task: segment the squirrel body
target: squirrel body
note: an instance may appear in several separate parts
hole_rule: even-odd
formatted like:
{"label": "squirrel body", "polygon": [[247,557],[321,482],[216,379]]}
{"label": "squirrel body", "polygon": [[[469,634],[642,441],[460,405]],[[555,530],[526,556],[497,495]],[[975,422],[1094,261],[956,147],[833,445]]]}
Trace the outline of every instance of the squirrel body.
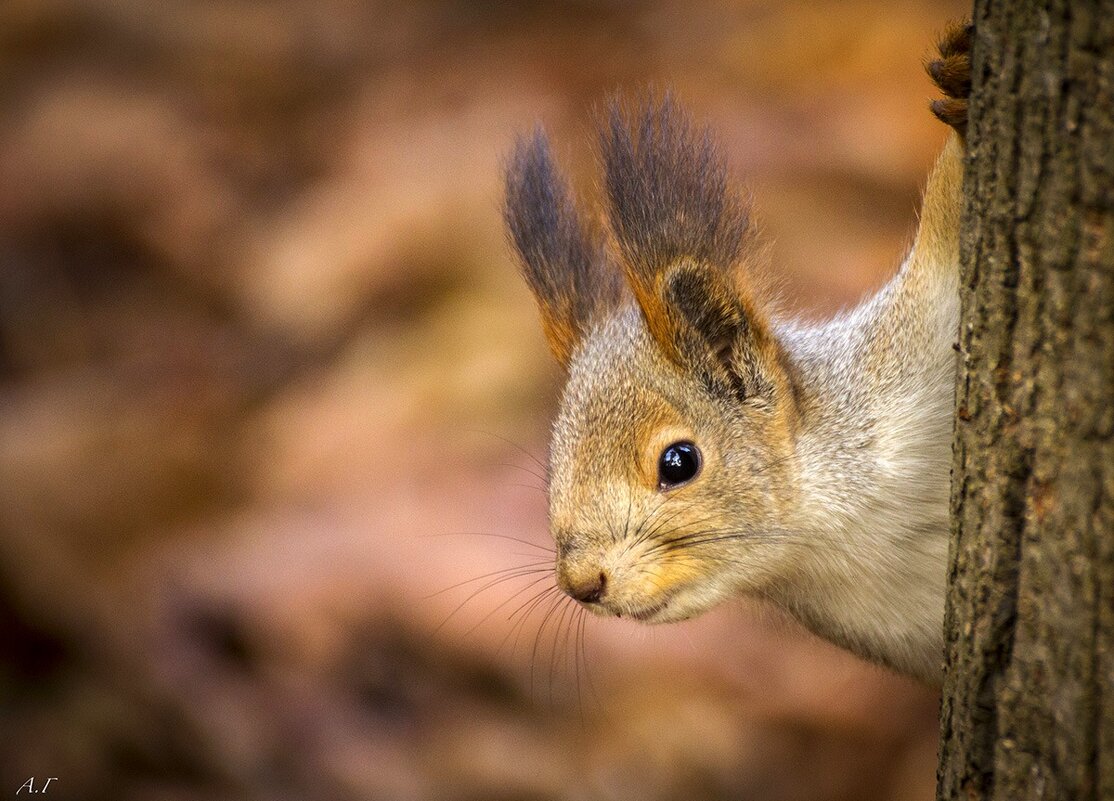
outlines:
{"label": "squirrel body", "polygon": [[[754,231],[707,132],[696,131],[668,98],[631,114],[615,103],[602,137],[611,249],[582,225],[540,133],[520,143],[507,172],[507,224],[553,351],[568,373],[550,448],[550,524],[557,547],[556,579],[563,590],[595,612],[657,623],[686,619],[738,594],[763,598],[788,611],[813,632],[857,654],[932,683],[940,681],[948,532],[949,472],[958,323],[958,237],[962,190],[963,138],[952,134],[931,173],[912,250],[893,279],[859,307],[817,325],[779,319],[763,309],[739,266],[746,262]],[[963,134],[969,31],[953,31],[941,46],[944,80],[929,69],[951,98],[935,112]]]}
{"label": "squirrel body", "polygon": [[811,630],[861,655],[925,679],[939,679],[943,644],[943,615],[949,523],[949,482],[959,308],[958,239],[962,181],[962,146],[953,135],[937,162],[928,185],[918,241],[897,275],[871,299],[848,313],[814,326],[786,325],[778,330],[808,396],[796,449],[800,491],[798,532],[811,532],[812,546],[801,551],[811,579],[802,593],[790,593],[785,603]]}

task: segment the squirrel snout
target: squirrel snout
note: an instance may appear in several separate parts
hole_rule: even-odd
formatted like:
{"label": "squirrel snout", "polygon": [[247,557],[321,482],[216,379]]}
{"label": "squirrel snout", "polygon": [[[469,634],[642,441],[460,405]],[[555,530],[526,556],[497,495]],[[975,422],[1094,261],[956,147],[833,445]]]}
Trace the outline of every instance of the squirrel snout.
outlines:
{"label": "squirrel snout", "polygon": [[597,573],[593,572],[578,576],[570,576],[567,571],[561,570],[559,576],[558,582],[564,592],[579,602],[586,604],[598,603],[606,594],[607,584],[607,575],[602,571]]}

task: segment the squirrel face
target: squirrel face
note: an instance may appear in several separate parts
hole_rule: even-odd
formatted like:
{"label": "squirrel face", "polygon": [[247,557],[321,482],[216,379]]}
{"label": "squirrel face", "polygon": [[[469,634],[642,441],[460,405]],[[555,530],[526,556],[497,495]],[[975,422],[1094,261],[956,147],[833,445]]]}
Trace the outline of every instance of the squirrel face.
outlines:
{"label": "squirrel face", "polygon": [[540,133],[519,144],[508,170],[506,220],[525,275],[539,304],[548,343],[569,374],[551,448],[550,517],[558,552],[557,582],[569,594],[596,611],[657,621],[685,618],[742,589],[761,593],[780,574],[791,546],[783,536],[782,512],[793,505],[795,398],[786,358],[738,273],[753,232],[744,206],[729,189],[726,171],[707,132],[697,131],[667,97],[660,105],[646,104],[633,119],[616,103],[601,137],[613,255],[583,227]]}
{"label": "squirrel face", "polygon": [[958,322],[958,223],[962,160],[955,144],[946,149],[931,179],[914,251],[892,283],[853,312],[816,328],[779,323],[777,339],[740,273],[753,232],[706,134],[695,133],[668,101],[645,109],[633,123],[615,106],[602,140],[611,247],[587,233],[553,167],[544,136],[521,142],[508,168],[506,220],[552,350],[569,374],[551,444],[550,507],[558,586],[593,611],[653,622],[683,620],[736,593],[769,599],[818,634],[861,655],[930,681],[938,681],[947,544],[948,450],[955,367],[951,345]]}
{"label": "squirrel face", "polygon": [[564,591],[596,612],[660,623],[688,618],[741,591],[761,595],[784,569],[792,548],[778,535],[784,506],[792,490],[792,433],[776,422],[786,413],[772,381],[765,395],[740,400],[737,389],[704,383],[696,373],[670,360],[653,339],[637,305],[628,302],[591,332],[573,357],[551,447],[550,518],[557,549],[557,581]]}

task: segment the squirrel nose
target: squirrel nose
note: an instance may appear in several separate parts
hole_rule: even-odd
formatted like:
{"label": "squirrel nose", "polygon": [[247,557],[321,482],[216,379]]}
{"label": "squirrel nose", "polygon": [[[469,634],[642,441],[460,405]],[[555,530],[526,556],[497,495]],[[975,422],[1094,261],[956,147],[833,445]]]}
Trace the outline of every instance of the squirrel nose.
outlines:
{"label": "squirrel nose", "polygon": [[607,579],[605,572],[601,572],[596,576],[569,582],[566,592],[576,600],[586,604],[597,603],[602,599],[606,591]]}

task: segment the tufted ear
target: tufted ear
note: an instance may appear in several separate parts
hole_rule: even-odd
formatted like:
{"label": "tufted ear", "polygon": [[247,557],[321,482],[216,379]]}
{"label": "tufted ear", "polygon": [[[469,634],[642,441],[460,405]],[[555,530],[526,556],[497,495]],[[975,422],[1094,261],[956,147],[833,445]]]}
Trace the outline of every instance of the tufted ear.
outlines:
{"label": "tufted ear", "polygon": [[617,271],[607,269],[602,243],[590,238],[581,223],[566,186],[555,170],[545,135],[538,129],[531,137],[519,139],[506,171],[504,216],[508,232],[518,255],[522,271],[538,303],[546,338],[558,361],[566,368],[578,343],[587,333],[592,321],[615,304],[621,288]]}
{"label": "tufted ear", "polygon": [[668,270],[662,282],[661,297],[669,319],[671,341],[677,363],[720,394],[743,399],[768,399],[779,384],[785,384],[788,378],[783,369],[781,348],[771,332],[767,320],[754,303],[737,287],[727,284],[716,270],[701,267],[693,262],[682,261]]}
{"label": "tufted ear", "polygon": [[669,358],[684,369],[695,370],[712,383],[746,396],[762,392],[765,373],[777,366],[777,348],[767,324],[739,278],[740,266],[754,233],[746,206],[728,184],[726,168],[707,130],[697,130],[667,95],[659,104],[645,100],[634,113],[613,102],[602,135],[602,150],[611,225],[622,257],[625,274],[651,334]]}

